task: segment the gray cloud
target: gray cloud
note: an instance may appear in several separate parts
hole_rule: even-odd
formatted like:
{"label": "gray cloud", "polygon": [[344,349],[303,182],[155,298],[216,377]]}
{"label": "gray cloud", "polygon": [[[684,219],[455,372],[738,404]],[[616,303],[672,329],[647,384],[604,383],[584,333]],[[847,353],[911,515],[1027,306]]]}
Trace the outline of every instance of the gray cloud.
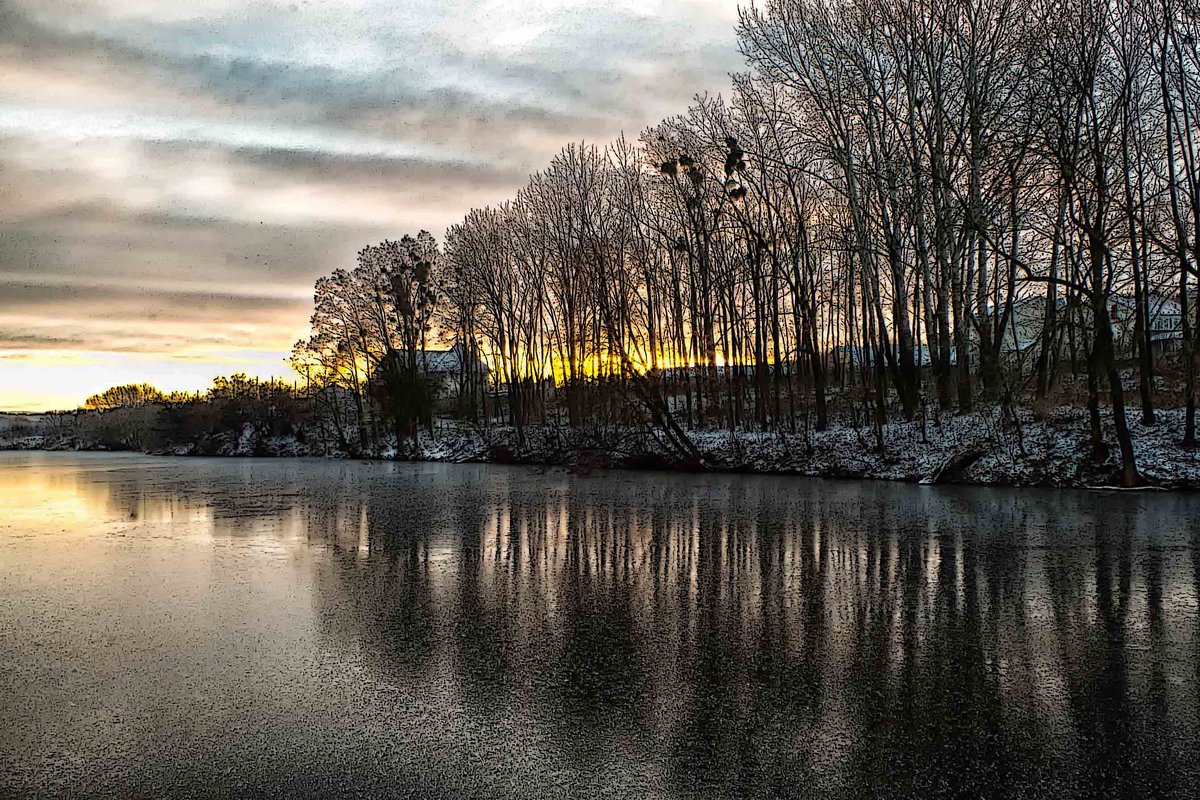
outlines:
{"label": "gray cloud", "polygon": [[[74,336],[59,336],[22,333],[0,329],[0,350],[16,349],[27,350],[72,348],[82,348],[88,343],[84,337]],[[29,354],[19,354],[24,357],[29,357]]]}
{"label": "gray cloud", "polygon": [[[226,341],[257,349],[259,363],[278,362],[307,319],[312,280],[348,264],[363,244],[426,227],[438,235],[472,206],[504,200],[569,140],[607,141],[623,130],[633,133],[684,107],[694,93],[724,89],[727,72],[741,67],[734,40],[733,5],[723,0],[414,0],[328,0],[322,3],[227,0],[193,0],[186,4],[131,0],[0,0],[0,217],[0,355],[9,360],[86,349],[133,351],[168,359],[227,361]],[[0,407],[5,406],[5,372],[0,367]]]}
{"label": "gray cloud", "polygon": [[[722,87],[724,73],[739,66],[731,27],[724,18],[714,30],[705,26],[704,6],[690,3],[665,4],[661,15],[647,16],[628,8],[594,7],[546,12],[539,34],[521,50],[464,49],[451,31],[439,30],[439,22],[453,16],[454,4],[427,2],[408,15],[389,2],[353,4],[379,22],[350,29],[370,44],[355,62],[353,48],[330,43],[329,29],[337,30],[335,11],[322,14],[288,13],[270,4],[261,12],[167,21],[113,20],[96,6],[70,23],[41,3],[28,3],[24,13],[9,1],[7,40],[28,60],[60,60],[69,68],[99,64],[170,87],[173,91],[201,97],[230,114],[278,120],[405,139],[428,133],[455,134],[449,142],[478,153],[480,147],[516,158],[527,169],[536,153],[517,153],[504,146],[512,137],[495,135],[497,126],[519,125],[547,133],[600,135],[619,127],[639,127],[676,108],[696,91]],[[313,57],[295,44],[313,45]]]}

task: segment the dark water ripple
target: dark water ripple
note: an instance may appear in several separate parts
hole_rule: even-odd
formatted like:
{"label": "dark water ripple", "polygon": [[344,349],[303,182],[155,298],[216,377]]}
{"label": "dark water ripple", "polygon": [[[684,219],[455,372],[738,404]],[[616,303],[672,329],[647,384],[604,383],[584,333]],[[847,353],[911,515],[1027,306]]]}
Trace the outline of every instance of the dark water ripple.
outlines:
{"label": "dark water ripple", "polygon": [[938,488],[727,476],[606,473],[582,477],[523,468],[279,460],[180,460],[97,454],[0,454],[0,797],[394,796],[409,797],[846,797],[1192,798],[1200,781],[1200,584],[1200,496]]}

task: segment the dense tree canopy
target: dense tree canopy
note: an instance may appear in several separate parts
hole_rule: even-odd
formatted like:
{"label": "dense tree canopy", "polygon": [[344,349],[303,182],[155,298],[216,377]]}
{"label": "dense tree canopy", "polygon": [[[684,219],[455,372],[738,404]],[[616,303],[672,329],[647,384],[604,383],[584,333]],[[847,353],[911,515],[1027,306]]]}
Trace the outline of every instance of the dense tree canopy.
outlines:
{"label": "dense tree canopy", "polygon": [[114,386],[100,393],[88,397],[85,403],[85,408],[99,410],[107,410],[125,407],[141,406],[161,402],[164,397],[163,393],[148,383],[137,383]]}
{"label": "dense tree canopy", "polygon": [[388,358],[420,372],[412,357],[436,322],[438,334],[472,356],[458,385],[463,407],[522,426],[534,422],[646,424],[686,451],[688,428],[822,429],[834,414],[871,425],[881,446],[886,421],[997,405],[1043,412],[1065,402],[1088,407],[1094,459],[1107,458],[1106,427],[1115,435],[1123,482],[1140,481],[1126,420],[1126,389],[1135,389],[1143,423],[1154,423],[1156,403],[1185,407],[1183,443],[1195,444],[1197,265],[1200,261],[1199,14],[1192,0],[770,0],[741,10],[738,38],[748,66],[725,97],[699,97],[684,113],[609,146],[570,144],[507,203],[471,211],[448,230],[442,255],[427,234],[365,249],[356,268],[318,281],[312,338],[297,346],[294,363],[329,395],[351,397],[360,437],[373,435],[372,386],[388,386]]}

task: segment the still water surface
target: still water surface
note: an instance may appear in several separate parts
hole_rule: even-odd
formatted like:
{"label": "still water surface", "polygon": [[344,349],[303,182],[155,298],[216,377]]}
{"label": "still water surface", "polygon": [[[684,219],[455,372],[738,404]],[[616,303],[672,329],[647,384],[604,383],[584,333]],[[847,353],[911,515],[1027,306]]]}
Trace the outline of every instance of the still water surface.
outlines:
{"label": "still water surface", "polygon": [[509,797],[1195,797],[1200,776],[1200,496],[938,488],[793,479],[610,472],[584,476],[526,468],[287,460],[168,459],[124,455],[0,453],[0,797],[314,796]]}

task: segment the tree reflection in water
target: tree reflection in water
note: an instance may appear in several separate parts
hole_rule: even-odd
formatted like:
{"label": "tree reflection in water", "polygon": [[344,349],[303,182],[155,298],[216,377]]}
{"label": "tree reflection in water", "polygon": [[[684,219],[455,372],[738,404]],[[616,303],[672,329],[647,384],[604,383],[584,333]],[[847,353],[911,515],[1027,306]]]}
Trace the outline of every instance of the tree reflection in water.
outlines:
{"label": "tree reflection in water", "polygon": [[483,797],[513,791],[524,796],[1139,797],[1188,796],[1199,777],[1197,599],[1200,565],[1200,500],[1193,497],[937,488],[756,477],[612,473],[580,477],[554,471],[474,466],[165,460],[102,475],[82,470],[71,480],[113,519],[205,518],[214,542],[275,543],[285,553],[307,552],[312,613],[326,674],[307,688],[316,709],[330,706],[331,680],[367,687],[345,696],[337,730],[369,774],[390,762],[407,781]]}
{"label": "tree reflection in water", "polygon": [[[1190,500],[1030,492],[1025,493],[731,478],[620,475],[582,478],[470,467],[471,477],[428,503],[374,494],[345,500],[364,504],[370,557],[344,550],[330,594],[328,635],[367,642],[388,679],[407,681],[407,669],[449,667],[466,712],[508,731],[554,744],[571,769],[595,779],[630,768],[678,795],[1021,796],[1167,796],[1184,793],[1196,771],[1196,549],[1178,521]],[[364,598],[364,607],[345,605],[346,594]]]}

